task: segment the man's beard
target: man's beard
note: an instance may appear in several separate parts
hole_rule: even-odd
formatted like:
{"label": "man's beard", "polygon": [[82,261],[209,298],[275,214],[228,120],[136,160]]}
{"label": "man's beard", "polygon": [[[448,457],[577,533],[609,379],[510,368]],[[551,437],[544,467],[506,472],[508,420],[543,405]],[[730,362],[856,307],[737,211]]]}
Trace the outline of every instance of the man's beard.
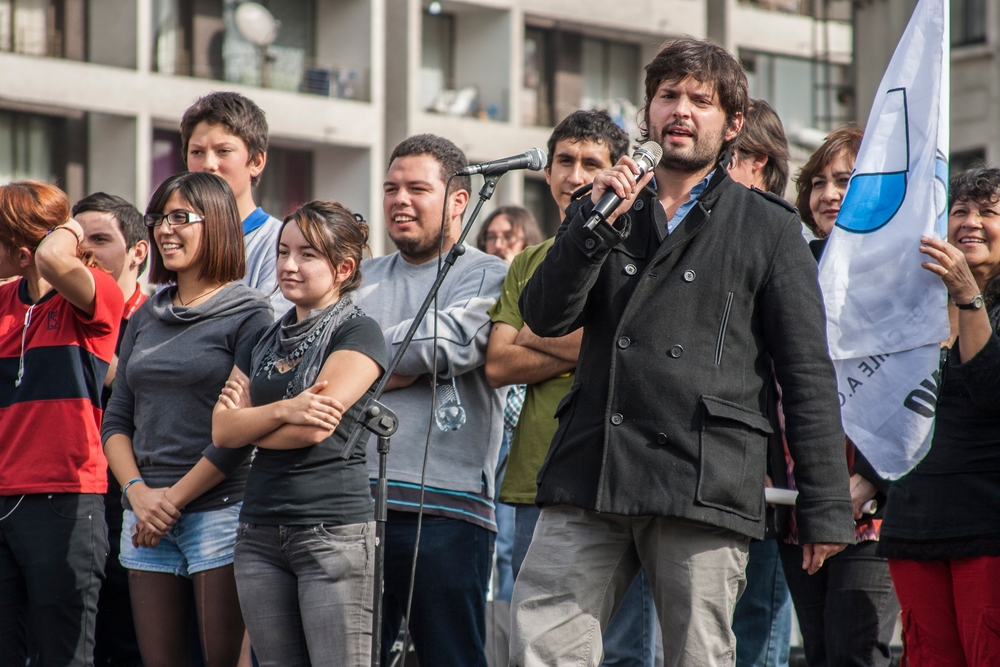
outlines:
{"label": "man's beard", "polygon": [[423,259],[437,253],[439,249],[443,231],[439,225],[429,236],[412,237],[406,236],[395,238],[390,232],[390,238],[402,255],[417,259]]}
{"label": "man's beard", "polygon": [[717,161],[723,144],[722,130],[717,135],[703,134],[695,137],[690,152],[680,153],[682,149],[671,146],[663,140],[665,133],[673,124],[662,127],[655,140],[664,148],[663,155],[659,164],[667,169],[683,173],[695,173],[705,169]]}

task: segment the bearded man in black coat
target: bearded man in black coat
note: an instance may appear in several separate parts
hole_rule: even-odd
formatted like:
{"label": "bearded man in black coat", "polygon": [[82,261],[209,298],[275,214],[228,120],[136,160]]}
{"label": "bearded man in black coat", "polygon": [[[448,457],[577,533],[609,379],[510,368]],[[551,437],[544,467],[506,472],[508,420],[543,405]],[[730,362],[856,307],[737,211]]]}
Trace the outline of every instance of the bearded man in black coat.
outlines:
{"label": "bearded man in black coat", "polygon": [[[813,573],[855,537],[835,374],[827,349],[825,316],[815,268],[794,209],[778,198],[737,184],[728,177],[729,147],[740,131],[748,101],[747,80],[737,60],[725,50],[702,40],[682,39],[667,43],[646,69],[645,133],[664,148],[659,166],[639,180],[639,166],[627,156],[597,176],[589,193],[570,206],[553,247],[521,295],[520,306],[526,322],[540,336],[558,336],[585,327],[575,386],[556,410],[560,424],[538,478],[541,515],[513,594],[511,665],[599,665],[602,656],[601,631],[641,567],[647,572],[656,600],[667,666],[733,665],[736,658],[731,615],[742,590],[749,539],[764,537],[764,489],[768,437],[779,429],[778,417],[768,412],[771,369],[782,387],[785,430],[800,494],[797,509],[799,540],[804,546],[803,568]],[[606,220],[587,228],[595,205],[610,190],[624,201]]]}

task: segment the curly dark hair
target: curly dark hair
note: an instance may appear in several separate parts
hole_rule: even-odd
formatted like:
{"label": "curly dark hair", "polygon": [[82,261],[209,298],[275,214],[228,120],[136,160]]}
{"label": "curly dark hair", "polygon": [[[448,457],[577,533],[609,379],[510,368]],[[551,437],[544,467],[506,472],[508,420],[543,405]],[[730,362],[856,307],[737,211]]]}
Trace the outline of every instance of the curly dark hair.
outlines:
{"label": "curly dark hair", "polygon": [[979,203],[995,204],[1000,200],[1000,168],[981,166],[962,171],[951,179],[949,194],[949,208],[959,201],[973,201]]}
{"label": "curly dark hair", "polygon": [[[396,158],[426,155],[431,157],[440,164],[442,182],[447,182],[451,175],[469,164],[464,152],[450,140],[433,134],[422,134],[409,137],[398,144],[393,150],[388,161],[389,166]],[[460,190],[471,191],[471,180],[469,176],[460,176],[453,179],[449,193]]]}
{"label": "curly dark hair", "polygon": [[627,133],[616,124],[608,112],[603,110],[578,110],[563,119],[554,129],[548,140],[548,163],[546,167],[551,168],[556,150],[556,144],[560,141],[568,140],[572,142],[589,141],[604,145],[608,148],[612,164],[616,163],[628,151],[629,141]]}

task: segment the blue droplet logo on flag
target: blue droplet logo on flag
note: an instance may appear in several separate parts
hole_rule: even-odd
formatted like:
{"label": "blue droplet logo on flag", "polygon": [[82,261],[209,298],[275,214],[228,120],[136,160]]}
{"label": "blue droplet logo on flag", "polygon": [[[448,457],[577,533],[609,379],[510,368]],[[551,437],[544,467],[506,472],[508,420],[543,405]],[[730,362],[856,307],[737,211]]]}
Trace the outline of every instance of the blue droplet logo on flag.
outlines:
{"label": "blue droplet logo on flag", "polygon": [[847,193],[836,222],[836,226],[852,233],[870,233],[882,228],[891,221],[903,204],[907,191],[909,164],[909,143],[908,116],[905,87],[887,91],[882,114],[879,119],[871,140],[873,144],[878,143],[883,156],[883,170],[876,173],[856,173],[852,176]]}

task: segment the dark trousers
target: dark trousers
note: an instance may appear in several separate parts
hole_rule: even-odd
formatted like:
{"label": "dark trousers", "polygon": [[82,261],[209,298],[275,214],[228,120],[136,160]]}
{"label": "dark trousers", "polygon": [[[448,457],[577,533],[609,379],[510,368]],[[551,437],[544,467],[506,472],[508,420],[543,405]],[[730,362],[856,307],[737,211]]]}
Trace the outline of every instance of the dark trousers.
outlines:
{"label": "dark trousers", "polygon": [[[493,532],[462,520],[424,515],[409,627],[419,664],[437,667],[487,667],[484,648],[486,634],[485,607],[495,536]],[[391,645],[398,634],[406,608],[417,522],[417,513],[389,511],[386,532],[382,665],[386,666]]]}
{"label": "dark trousers", "polygon": [[797,613],[806,659],[810,667],[886,667],[891,658],[889,646],[900,609],[892,583],[887,560],[876,556],[877,541],[866,541],[849,547],[828,560],[816,574],[810,576],[802,567],[802,547],[779,542],[779,548],[787,581]]}
{"label": "dark trousers", "polygon": [[30,653],[32,666],[87,667],[93,664],[94,635],[98,596],[108,549],[103,500],[100,494],[35,494],[0,497],[0,648],[0,667],[23,667]]}
{"label": "dark trousers", "polygon": [[94,663],[99,667],[143,667],[135,632],[128,583],[128,572],[119,562],[123,507],[121,500],[121,489],[109,470],[108,479],[108,492],[104,497],[105,514],[108,534],[109,550],[105,565],[105,578],[99,594],[94,655]]}

